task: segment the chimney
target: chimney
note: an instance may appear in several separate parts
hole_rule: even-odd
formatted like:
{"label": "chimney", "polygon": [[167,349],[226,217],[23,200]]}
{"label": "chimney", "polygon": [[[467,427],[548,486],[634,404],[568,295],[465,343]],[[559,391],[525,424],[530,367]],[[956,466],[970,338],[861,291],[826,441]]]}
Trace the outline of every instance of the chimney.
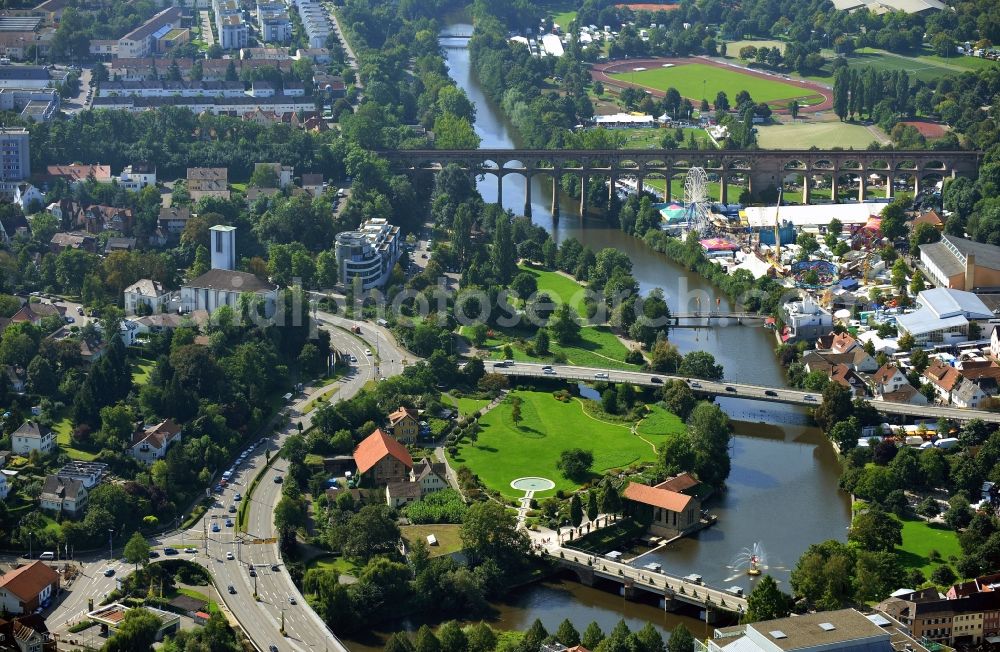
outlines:
{"label": "chimney", "polygon": [[211,269],[235,270],[235,235],[236,227],[224,225],[217,225],[210,228]]}
{"label": "chimney", "polygon": [[976,264],[975,253],[969,252],[966,256],[965,281],[965,285],[964,290],[968,291],[972,291],[975,286],[975,270]]}

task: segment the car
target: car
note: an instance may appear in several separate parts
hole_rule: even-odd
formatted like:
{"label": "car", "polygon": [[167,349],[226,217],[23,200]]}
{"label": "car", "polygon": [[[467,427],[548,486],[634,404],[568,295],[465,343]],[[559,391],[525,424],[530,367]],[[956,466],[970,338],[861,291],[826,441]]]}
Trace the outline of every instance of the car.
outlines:
{"label": "car", "polygon": [[235,558],[233,553],[231,551],[226,553],[226,559],[228,560],[232,560]]}
{"label": "car", "polygon": [[427,253],[423,253],[422,255],[421,253],[421,258],[424,259],[428,259],[428,255]]}
{"label": "car", "polygon": [[112,577],[115,573],[115,569],[111,568],[106,568],[103,573],[105,577]]}
{"label": "car", "polygon": [[237,501],[241,501],[242,499],[242,497],[240,493],[236,493],[234,497],[234,500]]}
{"label": "car", "polygon": [[71,316],[66,316],[64,319],[67,324],[71,324],[75,322],[75,318]]}
{"label": "car", "polygon": [[257,574],[254,568],[251,566],[249,570],[249,576],[252,577],[257,577]]}
{"label": "car", "polygon": [[764,392],[766,396],[777,397],[777,392],[773,390],[765,390],[765,392]]}
{"label": "car", "polygon": [[364,355],[369,356],[373,355],[372,354],[372,351],[369,349],[365,349],[364,354]]}
{"label": "car", "polygon": [[189,547],[185,548],[184,552],[188,554],[195,554],[197,553],[197,549],[193,547]]}
{"label": "car", "polygon": [[650,381],[655,384],[662,384],[663,382],[662,378],[656,377],[655,376],[650,378]]}
{"label": "car", "polygon": [[351,355],[350,358],[350,362],[355,363],[359,362],[355,355]]}
{"label": "car", "polygon": [[599,372],[594,374],[594,378],[598,380],[605,380],[609,378],[609,374],[604,372]]}
{"label": "car", "polygon": [[269,652],[279,652],[279,650],[277,646],[273,644],[272,644],[270,645],[269,646]]}
{"label": "car", "polygon": [[291,605],[295,605],[298,603],[297,602],[294,596],[290,596],[288,599],[289,604]]}
{"label": "car", "polygon": [[222,493],[224,489],[224,488],[221,484],[217,484],[214,488],[215,493]]}
{"label": "car", "polygon": [[228,527],[233,527],[233,523],[232,519],[227,519],[225,524],[227,528]]}
{"label": "car", "polygon": [[274,477],[274,483],[281,484],[283,481],[282,475],[281,477],[280,475]]}
{"label": "car", "polygon": [[230,584],[229,586],[228,584],[228,592],[231,594],[236,594],[236,590],[234,586]]}
{"label": "car", "polygon": [[212,532],[219,532],[221,528],[219,526],[217,522],[213,522],[211,529],[212,529]]}
{"label": "car", "polygon": [[235,513],[237,510],[235,505],[229,505],[228,510],[226,510],[230,513]]}
{"label": "car", "polygon": [[84,311],[83,307],[77,307],[76,311],[78,315],[82,316],[84,315]]}
{"label": "car", "polygon": [[495,368],[504,368],[508,366],[508,363],[505,361],[500,361],[493,364],[494,369]]}
{"label": "car", "polygon": [[178,551],[174,548],[170,547],[168,547],[164,549],[164,554],[169,556],[172,555],[177,555]]}
{"label": "car", "polygon": [[548,375],[556,375],[556,374],[555,370],[550,367],[548,368],[543,368],[543,374]]}
{"label": "car", "polygon": [[810,394],[806,394],[803,398],[807,401],[814,401],[816,400],[814,396]]}
{"label": "car", "polygon": [[271,571],[277,572],[278,570],[279,572],[279,568],[278,564],[272,564],[271,567]]}
{"label": "car", "polygon": [[150,559],[154,559],[159,558],[160,555],[158,551],[152,550],[147,554]]}
{"label": "car", "polygon": [[737,393],[737,391],[735,387],[731,386],[726,386],[725,389],[725,391],[733,393]]}

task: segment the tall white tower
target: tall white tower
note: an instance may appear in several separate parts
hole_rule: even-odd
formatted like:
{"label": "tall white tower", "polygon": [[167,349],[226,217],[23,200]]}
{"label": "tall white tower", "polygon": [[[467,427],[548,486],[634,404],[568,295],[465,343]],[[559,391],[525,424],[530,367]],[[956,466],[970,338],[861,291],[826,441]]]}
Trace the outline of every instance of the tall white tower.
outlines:
{"label": "tall white tower", "polygon": [[236,266],[235,247],[235,237],[236,227],[224,225],[217,225],[210,228],[211,264],[212,269],[221,269],[234,270]]}

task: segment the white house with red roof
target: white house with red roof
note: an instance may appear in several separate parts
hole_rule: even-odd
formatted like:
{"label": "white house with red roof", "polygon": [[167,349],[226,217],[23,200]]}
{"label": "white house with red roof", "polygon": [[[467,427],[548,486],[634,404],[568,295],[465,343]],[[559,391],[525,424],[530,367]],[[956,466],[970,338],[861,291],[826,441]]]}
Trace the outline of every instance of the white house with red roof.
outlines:
{"label": "white house with red roof", "polygon": [[697,495],[697,489],[700,483],[694,476],[685,473],[653,486],[630,482],[623,494],[626,512],[630,514],[640,522],[648,523],[648,531],[656,536],[673,537],[680,535],[699,527],[701,518],[701,501]]}
{"label": "white house with red roof", "polygon": [[31,613],[38,607],[48,603],[58,590],[59,584],[59,575],[43,562],[39,561],[34,562],[13,570],[0,577],[0,605],[6,613],[14,614]]}
{"label": "white house with red roof", "polygon": [[170,418],[152,426],[134,432],[130,453],[134,458],[146,464],[150,464],[164,457],[170,445],[181,440],[182,436],[182,427]]}

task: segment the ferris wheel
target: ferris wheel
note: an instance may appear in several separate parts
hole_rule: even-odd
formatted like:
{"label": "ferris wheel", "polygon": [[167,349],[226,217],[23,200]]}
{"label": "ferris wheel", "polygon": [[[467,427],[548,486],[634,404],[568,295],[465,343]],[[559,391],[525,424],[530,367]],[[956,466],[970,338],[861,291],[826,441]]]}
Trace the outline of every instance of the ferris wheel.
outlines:
{"label": "ferris wheel", "polygon": [[688,229],[703,233],[709,228],[709,221],[710,205],[708,197],[708,175],[702,167],[693,167],[687,173],[684,184],[684,203],[686,208],[687,222]]}

